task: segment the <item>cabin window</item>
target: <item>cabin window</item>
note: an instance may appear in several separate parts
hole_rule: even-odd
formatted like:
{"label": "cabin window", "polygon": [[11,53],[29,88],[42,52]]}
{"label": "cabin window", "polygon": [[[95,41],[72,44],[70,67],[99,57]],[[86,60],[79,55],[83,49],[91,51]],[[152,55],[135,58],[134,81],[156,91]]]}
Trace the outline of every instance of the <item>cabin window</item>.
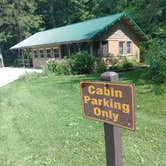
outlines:
{"label": "cabin window", "polygon": [[46,49],[47,58],[51,58],[51,49]]}
{"label": "cabin window", "polygon": [[39,51],[41,59],[42,58],[44,58],[44,50],[42,49],[40,50]]}
{"label": "cabin window", "polygon": [[124,41],[120,41],[119,44],[119,54],[122,55],[124,54],[124,44],[125,42]]}
{"label": "cabin window", "polygon": [[131,41],[127,41],[127,54],[131,54]]}
{"label": "cabin window", "polygon": [[119,44],[119,54],[122,55],[131,55],[132,53],[132,43],[133,42],[129,41],[124,42],[126,41],[120,41]]}
{"label": "cabin window", "polygon": [[38,51],[37,50],[33,50],[33,54],[35,58],[38,58]]}
{"label": "cabin window", "polygon": [[59,49],[55,48],[53,50],[53,54],[55,58],[59,58]]}

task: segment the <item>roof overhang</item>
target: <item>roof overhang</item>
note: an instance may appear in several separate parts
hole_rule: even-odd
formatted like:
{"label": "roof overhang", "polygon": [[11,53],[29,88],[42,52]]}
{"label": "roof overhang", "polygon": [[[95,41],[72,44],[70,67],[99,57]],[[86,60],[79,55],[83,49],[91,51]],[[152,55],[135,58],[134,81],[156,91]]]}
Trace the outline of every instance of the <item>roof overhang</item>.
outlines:
{"label": "roof overhang", "polygon": [[[140,41],[144,41],[148,40],[148,38],[142,30],[131,17],[124,12],[118,14],[118,16],[109,23],[107,18],[107,22],[101,29],[97,30],[95,29],[96,27],[92,30],[96,32],[90,32],[92,31],[88,32],[93,34],[94,35],[84,37],[82,38],[78,38],[76,41],[74,37],[72,41],[72,38],[68,40],[64,39],[60,36],[58,37],[63,40],[52,40],[53,41],[48,40],[45,42],[40,42],[41,40],[41,34],[40,32],[33,35],[21,42],[10,48],[11,50],[18,49],[34,48],[39,47],[44,47],[49,46],[51,45],[56,46],[64,44],[70,44],[74,43],[87,42],[93,40],[94,40],[105,31],[109,28],[117,23],[121,20],[124,20],[129,26],[134,33],[135,34],[137,35],[140,40]],[[84,26],[84,30],[85,36],[87,32],[88,33],[85,27]],[[48,35],[53,36],[52,32],[51,30],[51,34]],[[80,26],[80,28],[82,28],[80,24],[78,23]],[[67,31],[64,31],[64,35],[65,33]],[[44,31],[44,32],[48,32],[49,31]],[[102,24],[100,23],[100,25],[104,25]],[[59,28],[63,28],[65,27],[61,27]],[[37,40],[35,37],[37,36]],[[66,28],[68,27],[66,26],[65,26]],[[78,25],[77,28],[79,28]],[[104,18],[99,18],[102,19]],[[71,24],[70,27],[72,26]],[[90,31],[90,26],[89,29]],[[43,31],[42,33],[43,35]],[[69,32],[68,34],[70,34]],[[35,42],[35,38],[36,40]],[[73,30],[74,32],[74,29]],[[62,33],[63,35],[63,32]],[[44,37],[45,39],[45,36]]]}
{"label": "roof overhang", "polygon": [[126,15],[121,18],[129,25],[129,26],[132,30],[141,40],[146,41],[148,40],[148,37],[147,36],[143,31],[136,23],[131,17],[126,14]]}
{"label": "roof overhang", "polygon": [[84,42],[92,42],[92,39],[88,39],[90,40],[74,40],[76,41],[72,40],[74,41],[61,42],[57,43],[44,44],[29,46],[21,47],[17,48],[19,47],[14,48],[16,47],[11,47],[10,50],[23,49],[34,49],[32,48],[36,49],[35,48],[47,47],[51,47],[56,46],[54,47],[59,46],[65,44],[72,45],[70,44],[77,43],[78,44]]}
{"label": "roof overhang", "polygon": [[116,20],[107,26],[101,31],[92,38],[96,38],[100,36],[103,32],[107,30],[112,26],[116,24],[121,20],[124,20],[124,23],[125,21],[133,32],[133,33],[137,35],[141,42],[142,41],[147,41],[148,39],[148,37],[143,31],[137,24],[129,15],[124,12],[123,12],[121,16],[122,17],[118,17],[120,18]]}

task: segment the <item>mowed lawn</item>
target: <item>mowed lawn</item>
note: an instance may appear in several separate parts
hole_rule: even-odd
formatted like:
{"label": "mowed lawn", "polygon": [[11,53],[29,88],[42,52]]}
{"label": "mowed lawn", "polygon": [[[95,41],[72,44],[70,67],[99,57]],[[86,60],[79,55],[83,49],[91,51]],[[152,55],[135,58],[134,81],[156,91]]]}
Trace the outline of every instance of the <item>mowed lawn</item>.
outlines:
{"label": "mowed lawn", "polygon": [[[32,76],[29,75],[0,89],[0,166],[105,166],[105,151],[103,125],[101,122],[95,122],[91,120],[84,119],[82,115],[80,95],[80,88],[79,84],[80,80],[97,80],[100,78],[94,75],[86,76],[58,76],[60,77]],[[136,85],[136,126],[137,128],[135,132],[130,131],[126,129],[122,129],[122,139],[123,161],[124,166],[166,166],[166,83],[158,86],[145,82],[141,76],[144,71],[143,69],[135,71],[127,72],[120,74],[121,81],[133,83]]]}

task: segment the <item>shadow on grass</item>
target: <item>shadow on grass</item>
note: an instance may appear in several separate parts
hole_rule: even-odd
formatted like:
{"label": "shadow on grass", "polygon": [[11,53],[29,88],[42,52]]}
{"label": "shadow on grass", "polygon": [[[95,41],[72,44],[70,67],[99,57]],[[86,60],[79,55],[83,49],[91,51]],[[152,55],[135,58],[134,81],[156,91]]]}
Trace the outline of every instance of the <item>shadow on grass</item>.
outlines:
{"label": "shadow on grass", "polygon": [[[143,87],[144,91],[138,92],[143,94],[145,93],[149,93],[153,92],[156,95],[160,95],[164,93],[165,91],[164,84],[156,84],[146,78],[147,68],[139,68],[141,69],[131,70],[133,71],[119,72],[119,74],[120,82],[127,83],[131,83],[136,85],[137,86],[145,85]],[[50,77],[50,79],[54,79],[55,80],[55,84],[61,84],[65,85],[70,84],[79,84],[81,80],[82,81],[99,81],[100,79],[100,74],[81,75],[77,75],[61,76],[56,76],[54,75],[50,76],[35,74],[30,74],[21,78],[21,80],[29,79],[33,79],[35,77],[46,78],[46,79]]]}
{"label": "shadow on grass", "polygon": [[122,81],[123,82],[129,82],[135,84],[136,86],[145,85],[147,86],[144,86],[144,92],[141,93],[149,93],[154,92],[155,95],[161,95],[165,93],[165,84],[160,84],[155,83],[150,80],[148,80],[146,74],[148,69],[139,69],[135,70],[127,72],[119,73],[120,74],[120,78]]}
{"label": "shadow on grass", "polygon": [[145,75],[147,71],[147,69],[139,69],[135,70],[126,72],[123,72],[119,73],[120,80],[122,80],[122,82],[129,82],[134,84],[138,86],[138,85],[151,84],[151,82],[146,80],[145,77]]}
{"label": "shadow on grass", "polygon": [[67,78],[66,80],[66,76],[57,76],[57,78],[56,83],[59,84],[76,84],[81,82],[79,81],[95,81],[100,79],[100,76],[95,74],[94,75],[90,74],[92,75],[75,75],[67,76]]}
{"label": "shadow on grass", "polygon": [[[127,82],[132,83],[136,85],[152,84],[152,82],[146,80],[145,77],[146,69],[138,69],[136,70],[129,71],[123,72],[119,72],[118,75],[119,73],[120,82]],[[100,74],[96,74],[98,75],[83,75],[73,76],[73,79],[71,80],[74,84],[74,82],[78,82],[82,80],[92,80],[96,81],[97,79],[99,82],[100,78]]]}
{"label": "shadow on grass", "polygon": [[154,84],[153,86],[153,90],[155,94],[156,95],[160,95],[164,94],[166,90],[165,91],[165,87],[164,84]]}

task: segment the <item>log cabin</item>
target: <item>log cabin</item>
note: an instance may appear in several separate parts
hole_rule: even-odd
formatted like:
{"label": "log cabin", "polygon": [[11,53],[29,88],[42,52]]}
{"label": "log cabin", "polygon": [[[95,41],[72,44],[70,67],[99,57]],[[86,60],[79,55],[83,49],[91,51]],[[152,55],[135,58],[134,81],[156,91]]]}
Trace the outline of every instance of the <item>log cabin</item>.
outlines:
{"label": "log cabin", "polygon": [[42,66],[46,64],[49,59],[59,60],[65,57],[70,57],[75,53],[79,51],[87,51],[92,55],[98,57],[103,57],[109,54],[116,58],[120,58],[126,56],[139,62],[140,60],[140,50],[138,44],[141,41],[146,41],[147,37],[145,34],[132,18],[126,13],[122,12],[117,14],[107,16],[94,19],[88,20],[82,22],[51,29],[49,30],[38,32],[19,43],[10,48],[12,49],[16,49],[20,52],[23,52],[28,49],[31,53],[33,67],[37,68]]}

